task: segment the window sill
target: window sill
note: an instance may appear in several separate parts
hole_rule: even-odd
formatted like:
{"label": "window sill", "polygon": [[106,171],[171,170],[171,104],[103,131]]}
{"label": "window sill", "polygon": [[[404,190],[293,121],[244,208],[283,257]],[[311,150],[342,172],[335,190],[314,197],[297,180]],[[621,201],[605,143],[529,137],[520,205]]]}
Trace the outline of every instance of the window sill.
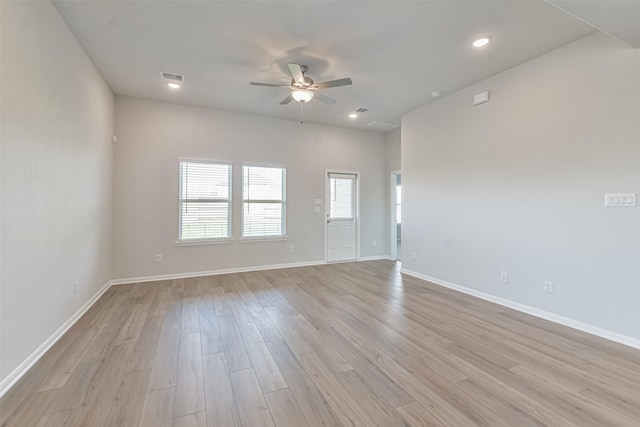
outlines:
{"label": "window sill", "polygon": [[242,243],[254,242],[273,241],[286,241],[288,238],[287,234],[282,236],[276,236],[254,237],[242,237],[238,240]]}
{"label": "window sill", "polygon": [[226,244],[231,243],[235,240],[232,238],[225,238],[221,239],[217,239],[197,240],[188,240],[176,241],[176,246],[180,247],[181,246],[196,246],[207,245]]}

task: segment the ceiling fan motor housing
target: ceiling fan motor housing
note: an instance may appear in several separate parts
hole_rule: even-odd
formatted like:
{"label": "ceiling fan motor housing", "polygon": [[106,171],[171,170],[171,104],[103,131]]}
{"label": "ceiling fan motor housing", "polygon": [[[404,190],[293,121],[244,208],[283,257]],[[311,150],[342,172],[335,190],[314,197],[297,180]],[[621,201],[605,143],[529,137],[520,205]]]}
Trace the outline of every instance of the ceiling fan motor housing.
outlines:
{"label": "ceiling fan motor housing", "polygon": [[297,82],[293,78],[291,81],[291,86],[294,87],[308,87],[313,85],[314,84],[314,80],[306,76],[304,76],[304,85]]}

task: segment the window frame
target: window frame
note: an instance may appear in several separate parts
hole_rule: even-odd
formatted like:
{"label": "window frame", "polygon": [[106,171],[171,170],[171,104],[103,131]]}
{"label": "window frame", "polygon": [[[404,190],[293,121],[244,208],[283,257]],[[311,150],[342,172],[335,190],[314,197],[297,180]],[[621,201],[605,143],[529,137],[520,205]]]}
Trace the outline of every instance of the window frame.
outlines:
{"label": "window frame", "polygon": [[[241,198],[240,241],[247,242],[247,241],[284,240],[288,239],[287,232],[287,166],[283,164],[269,163],[242,163],[241,178]],[[252,199],[245,199],[244,191],[245,183],[244,172],[246,167],[253,167],[266,168],[281,169],[282,173],[282,200]],[[261,236],[245,236],[245,202],[262,203],[281,203],[281,234]]]}
{"label": "window frame", "polygon": [[[233,241],[233,161],[218,160],[195,158],[186,158],[180,157],[177,159],[178,167],[178,236],[176,242],[177,246],[205,245],[212,244],[229,243]],[[183,200],[182,196],[183,184],[183,180],[181,163],[196,163],[205,164],[224,165],[228,166],[228,199],[212,199],[211,203],[219,203],[226,200],[228,204],[227,221],[227,228],[228,232],[226,237],[221,237],[198,239],[182,239],[182,220]]]}

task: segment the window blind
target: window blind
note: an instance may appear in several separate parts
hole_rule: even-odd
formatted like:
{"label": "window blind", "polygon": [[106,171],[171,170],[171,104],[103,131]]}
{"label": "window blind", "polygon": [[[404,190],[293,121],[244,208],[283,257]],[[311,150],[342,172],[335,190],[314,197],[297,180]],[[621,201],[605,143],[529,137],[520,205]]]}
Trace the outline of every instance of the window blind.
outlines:
{"label": "window blind", "polygon": [[285,232],[285,193],[286,169],[277,167],[243,166],[243,218],[242,237],[284,236]]}
{"label": "window blind", "polygon": [[346,178],[330,177],[330,218],[335,219],[354,219],[354,185],[355,179],[351,178]]}
{"label": "window blind", "polygon": [[198,240],[226,238],[230,238],[231,198],[231,165],[221,163],[191,162],[181,161],[179,165],[180,175],[180,209],[179,240]]}

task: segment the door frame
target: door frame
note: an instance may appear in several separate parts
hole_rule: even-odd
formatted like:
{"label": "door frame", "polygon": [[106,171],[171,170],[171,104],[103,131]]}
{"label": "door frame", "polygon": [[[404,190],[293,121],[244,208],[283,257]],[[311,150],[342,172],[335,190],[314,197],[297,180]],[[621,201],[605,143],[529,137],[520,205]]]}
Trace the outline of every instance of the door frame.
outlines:
{"label": "door frame", "polygon": [[390,235],[390,260],[398,260],[397,245],[397,240],[396,209],[396,194],[397,176],[401,174],[401,170],[395,170],[390,172],[390,182],[389,180],[390,188],[389,206],[390,208],[390,221],[389,225]]}
{"label": "door frame", "polygon": [[355,206],[354,219],[356,223],[356,234],[355,238],[356,252],[356,257],[354,260],[344,261],[335,261],[330,263],[349,262],[360,260],[360,171],[351,171],[331,169],[325,169],[324,181],[325,183],[325,212],[323,217],[324,237],[324,259],[325,263],[329,263],[328,258],[328,232],[327,221],[329,214],[330,191],[329,176],[330,173],[341,174],[355,175],[356,183],[355,190],[356,188]]}

